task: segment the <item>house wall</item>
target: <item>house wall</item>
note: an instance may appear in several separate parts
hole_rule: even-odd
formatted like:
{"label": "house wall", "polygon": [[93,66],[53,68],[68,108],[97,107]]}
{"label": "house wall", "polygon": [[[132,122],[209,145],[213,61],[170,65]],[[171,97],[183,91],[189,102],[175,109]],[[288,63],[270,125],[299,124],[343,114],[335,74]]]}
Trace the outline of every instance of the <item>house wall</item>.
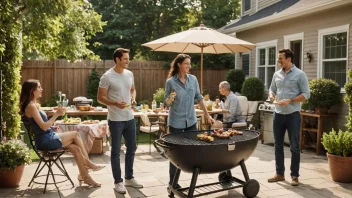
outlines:
{"label": "house wall", "polygon": [[258,11],[269,6],[274,4],[280,1],[281,0],[257,0],[258,2],[258,8],[257,12]]}
{"label": "house wall", "polygon": [[244,0],[241,1],[242,5],[241,4],[242,8],[242,16],[248,15],[252,14],[256,12],[256,1],[258,0],[251,0],[251,8],[249,10],[245,11],[244,10]]}
{"label": "house wall", "polygon": [[[318,77],[317,69],[318,65],[318,31],[321,29],[331,28],[343,25],[350,24],[350,30],[348,44],[348,68],[352,70],[352,11],[352,5],[342,7],[333,9],[297,18],[271,24],[236,33],[236,37],[253,43],[265,42],[278,39],[277,50],[278,50],[284,47],[284,36],[304,32],[303,52],[310,51],[313,57],[312,61],[309,63],[307,59],[303,59],[303,71],[305,71],[309,80],[314,79]],[[338,112],[338,126],[343,129],[346,122],[345,116],[348,114],[348,106],[344,103],[331,109],[333,111]],[[256,68],[255,66],[256,62],[256,50],[254,49],[251,53],[251,65],[250,72],[251,76],[255,76]],[[242,68],[240,64],[238,68]],[[278,65],[276,69],[280,69]]]}

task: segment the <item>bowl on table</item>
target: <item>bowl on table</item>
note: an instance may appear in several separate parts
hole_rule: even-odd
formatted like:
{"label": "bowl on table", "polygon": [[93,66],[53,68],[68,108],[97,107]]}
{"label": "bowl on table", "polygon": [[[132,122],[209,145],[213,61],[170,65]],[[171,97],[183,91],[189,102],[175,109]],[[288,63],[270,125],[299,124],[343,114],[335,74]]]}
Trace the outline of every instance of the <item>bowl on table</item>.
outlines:
{"label": "bowl on table", "polygon": [[82,106],[84,105],[80,106],[77,106],[77,108],[81,111],[90,111],[91,106],[87,105]]}

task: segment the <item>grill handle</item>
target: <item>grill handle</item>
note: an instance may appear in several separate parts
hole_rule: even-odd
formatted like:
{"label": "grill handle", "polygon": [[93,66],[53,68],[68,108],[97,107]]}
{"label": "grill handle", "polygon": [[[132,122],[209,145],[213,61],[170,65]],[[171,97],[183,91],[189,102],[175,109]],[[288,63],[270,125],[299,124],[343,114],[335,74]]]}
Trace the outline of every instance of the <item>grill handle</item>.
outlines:
{"label": "grill handle", "polygon": [[164,149],[171,149],[171,147],[164,144],[161,139],[156,139],[158,140],[155,140],[154,144],[156,144],[158,146],[162,147]]}

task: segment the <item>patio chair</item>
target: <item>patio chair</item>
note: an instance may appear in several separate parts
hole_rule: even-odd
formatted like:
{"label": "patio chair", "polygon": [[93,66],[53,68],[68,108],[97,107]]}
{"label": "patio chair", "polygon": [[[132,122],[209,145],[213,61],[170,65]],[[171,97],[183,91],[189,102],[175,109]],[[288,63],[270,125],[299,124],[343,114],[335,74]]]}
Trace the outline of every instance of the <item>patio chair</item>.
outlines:
{"label": "patio chair", "polygon": [[[62,183],[68,180],[71,182],[73,189],[74,185],[74,184],[65,168],[65,167],[60,158],[61,156],[67,152],[68,152],[68,149],[61,148],[56,150],[41,150],[37,149],[35,143],[34,138],[34,134],[31,130],[30,124],[28,119],[26,116],[22,116],[22,121],[27,131],[31,146],[40,159],[40,161],[34,174],[28,186],[29,187],[32,183],[43,184],[45,185],[43,193],[45,194],[46,192],[46,188],[48,184],[54,184],[59,192],[59,188],[57,186],[58,183]],[[60,173],[58,174],[53,172],[53,165],[57,165],[55,166],[61,171],[61,175]],[[45,182],[46,183],[34,181],[37,179],[46,176],[46,178]],[[55,176],[62,176],[67,178],[61,181],[56,181]],[[49,168],[48,169],[47,174],[45,174],[39,175],[45,167]],[[51,175],[53,180],[53,182],[48,182],[49,176],[50,175]]]}
{"label": "patio chair", "polygon": [[237,116],[236,117],[236,121],[234,122],[223,122],[223,127],[226,128],[242,129],[246,128],[255,121],[255,117],[258,107],[259,102],[257,101],[248,101],[246,96],[237,96],[238,102],[239,100],[239,105],[241,109],[241,114]]}
{"label": "patio chair", "polygon": [[[152,140],[152,136],[154,136],[163,131],[165,132],[166,131],[165,122],[160,121],[159,118],[160,117],[153,117],[149,118],[146,114],[142,113],[140,117],[141,117],[141,125],[139,129],[140,132],[148,133],[149,135],[149,154],[151,154],[151,148]],[[153,121],[151,122],[150,123],[150,118]],[[137,139],[139,139],[138,137],[137,135]],[[137,141],[138,143],[138,140]]]}
{"label": "patio chair", "polygon": [[254,116],[257,112],[258,106],[258,101],[248,101],[246,96],[237,96],[238,100],[239,100],[239,104],[241,108],[241,115],[239,116],[237,116],[237,120],[231,124],[231,127],[237,129],[241,129],[246,128],[250,125],[248,124],[252,124]]}

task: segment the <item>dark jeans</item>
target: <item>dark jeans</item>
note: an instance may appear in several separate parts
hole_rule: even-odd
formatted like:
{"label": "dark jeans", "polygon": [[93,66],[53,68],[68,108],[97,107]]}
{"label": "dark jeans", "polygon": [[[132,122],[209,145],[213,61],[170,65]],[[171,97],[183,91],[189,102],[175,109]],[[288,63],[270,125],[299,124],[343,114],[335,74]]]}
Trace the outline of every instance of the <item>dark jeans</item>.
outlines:
{"label": "dark jeans", "polygon": [[273,128],[275,144],[275,152],[276,170],[276,174],[284,176],[285,169],[284,162],[284,138],[286,130],[288,131],[288,135],[290,144],[291,158],[291,176],[299,177],[300,155],[300,112],[295,112],[287,115],[282,114],[274,113],[273,120]]}
{"label": "dark jeans", "polygon": [[[197,130],[197,124],[195,124],[189,127],[184,129],[180,129],[174,128],[171,126],[169,126],[169,130],[171,134],[173,133],[177,133],[189,131]],[[169,184],[172,185],[173,181],[176,171],[176,167],[170,162],[169,175],[170,177]]]}
{"label": "dark jeans", "polygon": [[123,135],[125,142],[127,149],[125,157],[125,179],[129,179],[133,178],[133,167],[134,159],[136,148],[136,127],[135,120],[133,119],[128,121],[113,121],[109,120],[108,123],[110,131],[111,137],[111,165],[115,184],[123,181],[121,174],[120,159],[121,141]]}

